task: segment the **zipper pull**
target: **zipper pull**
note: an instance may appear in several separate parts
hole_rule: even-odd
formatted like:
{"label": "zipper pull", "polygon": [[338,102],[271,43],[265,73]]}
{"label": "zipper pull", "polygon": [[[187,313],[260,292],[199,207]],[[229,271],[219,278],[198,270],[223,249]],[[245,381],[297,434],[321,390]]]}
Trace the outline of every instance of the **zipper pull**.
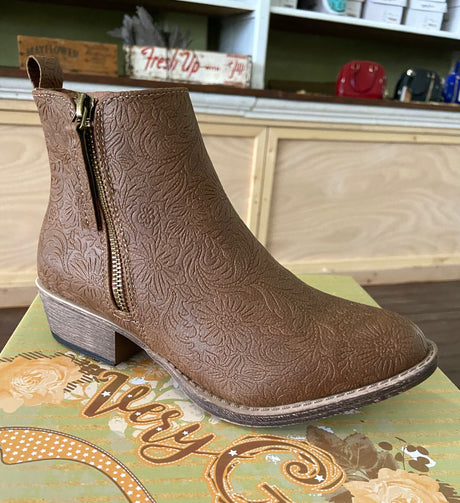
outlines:
{"label": "zipper pull", "polygon": [[90,127],[95,104],[95,100],[91,97],[84,93],[79,93],[76,100],[76,105],[75,114],[72,122],[77,122],[77,129],[80,131],[88,127]]}
{"label": "zipper pull", "polygon": [[84,160],[89,183],[95,218],[98,231],[102,231],[102,222],[99,207],[99,199],[97,179],[97,168],[94,147],[93,134],[91,126],[96,100],[85,93],[79,93],[76,99],[76,103],[75,114],[72,120],[76,125],[76,129],[79,136],[82,148],[82,152]]}
{"label": "zipper pull", "polygon": [[76,101],[76,105],[75,114],[73,119],[74,120],[72,121],[77,123],[77,129],[81,130],[82,128],[83,130],[83,123],[84,125],[83,116],[86,120],[87,113],[86,109],[84,105],[85,101],[87,95],[84,93],[79,93],[77,98]]}

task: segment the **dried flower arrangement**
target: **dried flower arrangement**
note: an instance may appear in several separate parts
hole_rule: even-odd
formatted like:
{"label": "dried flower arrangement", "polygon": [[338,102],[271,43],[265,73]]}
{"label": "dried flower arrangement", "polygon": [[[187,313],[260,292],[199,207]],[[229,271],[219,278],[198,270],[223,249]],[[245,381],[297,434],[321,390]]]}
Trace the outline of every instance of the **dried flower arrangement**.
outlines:
{"label": "dried flower arrangement", "polygon": [[152,17],[143,6],[136,6],[136,13],[132,16],[125,13],[122,26],[109,31],[108,34],[114,37],[122,39],[123,43],[127,45],[133,45],[150,46],[185,49],[191,44],[191,37],[189,29],[183,33],[179,30],[178,26],[173,26],[170,30],[167,25],[156,24]]}

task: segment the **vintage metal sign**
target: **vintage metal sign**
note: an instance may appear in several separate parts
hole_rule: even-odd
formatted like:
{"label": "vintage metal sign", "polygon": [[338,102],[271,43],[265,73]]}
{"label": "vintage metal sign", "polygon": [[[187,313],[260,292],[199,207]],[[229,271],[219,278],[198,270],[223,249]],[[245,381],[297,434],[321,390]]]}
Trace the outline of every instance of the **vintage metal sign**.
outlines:
{"label": "vintage metal sign", "polygon": [[124,45],[127,74],[133,78],[185,82],[201,84],[214,84],[229,85],[239,87],[249,87],[250,83],[252,63],[250,56],[203,51],[197,51],[185,49],[170,49],[162,47],[144,46],[132,46]]}

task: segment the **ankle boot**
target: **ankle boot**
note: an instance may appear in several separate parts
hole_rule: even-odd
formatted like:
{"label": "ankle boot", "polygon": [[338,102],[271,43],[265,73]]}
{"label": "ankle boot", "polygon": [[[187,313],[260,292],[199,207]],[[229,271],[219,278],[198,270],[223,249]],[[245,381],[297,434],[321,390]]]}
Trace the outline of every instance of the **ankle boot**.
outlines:
{"label": "ankle boot", "polygon": [[28,60],[28,72],[35,89],[33,93],[43,126],[51,168],[51,193],[38,247],[38,286],[53,336],[65,345],[115,365],[141,348],[172,375],[186,395],[208,412],[231,422],[255,427],[291,424],[343,412],[390,397],[423,381],[436,367],[436,348],[412,322],[387,311],[338,298],[309,287],[274,260],[237,215],[226,196],[206,152],[187,91],[182,88],[84,94],[62,89],[62,77],[55,59],[33,57]]}

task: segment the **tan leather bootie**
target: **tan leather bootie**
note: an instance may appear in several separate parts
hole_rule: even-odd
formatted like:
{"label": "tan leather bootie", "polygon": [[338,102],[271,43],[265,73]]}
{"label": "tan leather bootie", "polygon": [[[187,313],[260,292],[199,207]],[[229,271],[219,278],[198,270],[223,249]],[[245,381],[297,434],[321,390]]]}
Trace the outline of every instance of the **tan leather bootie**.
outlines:
{"label": "tan leather bootie", "polygon": [[187,91],[182,88],[84,94],[63,89],[59,66],[55,59],[29,58],[28,69],[45,134],[51,169],[51,195],[40,238],[38,254],[38,285],[52,332],[58,341],[114,365],[142,348],[175,378],[184,392],[202,408],[231,422],[254,426],[291,424],[349,410],[389,397],[418,384],[432,373],[436,364],[436,350],[415,325],[396,314],[331,296],[307,286],[274,260],[240,220],[225,194],[205,150]]}

